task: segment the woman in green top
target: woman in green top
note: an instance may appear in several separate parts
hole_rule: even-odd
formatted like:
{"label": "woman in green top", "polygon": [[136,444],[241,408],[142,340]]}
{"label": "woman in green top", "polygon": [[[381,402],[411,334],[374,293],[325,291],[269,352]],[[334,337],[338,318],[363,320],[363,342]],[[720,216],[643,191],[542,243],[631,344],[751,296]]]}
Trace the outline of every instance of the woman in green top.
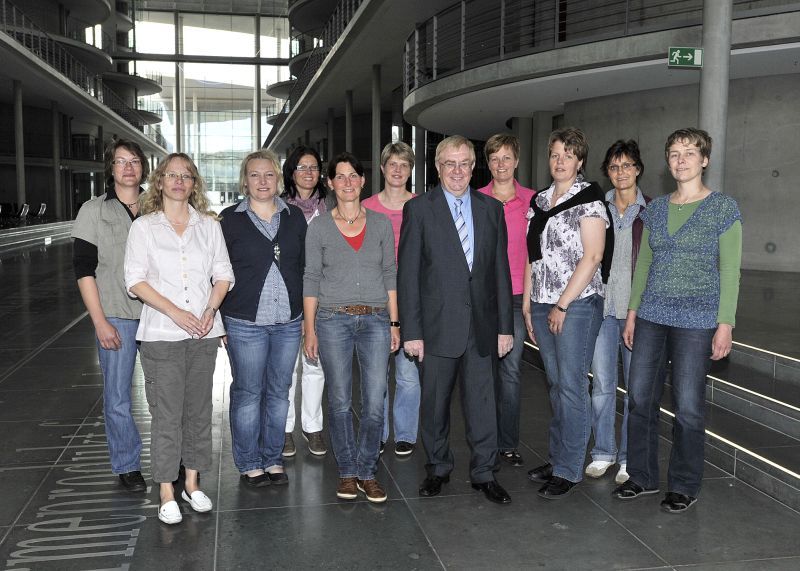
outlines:
{"label": "woman in green top", "polygon": [[687,127],[671,134],[665,146],[666,161],[677,186],[675,191],[652,201],[643,214],[645,226],[633,282],[623,340],[632,351],[629,385],[628,466],[629,480],[614,490],[614,496],[623,500],[658,493],[658,413],[664,378],[656,373],[665,351],[671,363],[671,378],[675,415],[666,496],[660,506],[669,513],[682,513],[696,502],[701,483],[704,459],[705,379],[712,361],[724,358],[730,353],[738,294],[741,257],[741,217],[735,200],[705,186],[701,177],[709,162],[712,142],[706,131]]}

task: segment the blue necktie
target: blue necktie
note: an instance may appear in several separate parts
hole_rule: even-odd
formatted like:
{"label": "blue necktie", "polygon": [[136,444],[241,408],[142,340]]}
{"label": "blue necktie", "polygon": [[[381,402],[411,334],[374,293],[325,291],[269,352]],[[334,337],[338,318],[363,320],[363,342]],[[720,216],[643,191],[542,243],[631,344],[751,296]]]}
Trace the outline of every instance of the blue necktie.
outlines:
{"label": "blue necktie", "polygon": [[462,199],[456,199],[455,202],[456,206],[455,207],[456,214],[455,223],[464,254],[470,271],[472,270],[473,261],[473,257],[469,242],[469,235],[466,222],[461,210],[462,203]]}

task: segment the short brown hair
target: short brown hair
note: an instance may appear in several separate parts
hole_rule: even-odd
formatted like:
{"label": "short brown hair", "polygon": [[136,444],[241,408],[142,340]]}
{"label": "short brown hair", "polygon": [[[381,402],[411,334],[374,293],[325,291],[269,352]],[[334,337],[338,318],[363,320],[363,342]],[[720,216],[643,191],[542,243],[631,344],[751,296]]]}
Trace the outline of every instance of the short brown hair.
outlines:
{"label": "short brown hair", "polygon": [[553,131],[549,137],[548,146],[548,156],[552,152],[552,148],[555,142],[560,142],[564,145],[565,149],[574,153],[578,160],[582,162],[579,172],[582,174],[588,157],[589,147],[585,134],[579,129],[575,127],[565,127]]}
{"label": "short brown hair", "polygon": [[400,141],[395,141],[397,142],[388,143],[381,152],[380,161],[381,166],[385,166],[392,154],[409,163],[410,167],[413,169],[415,162],[415,156],[412,148],[404,142]]}
{"label": "short brown hair", "polygon": [[484,146],[484,152],[487,162],[490,158],[490,155],[495,153],[505,146],[511,150],[515,159],[518,159],[520,154],[520,145],[519,140],[516,136],[509,134],[495,134],[487,140]]}
{"label": "short brown hair", "polygon": [[271,162],[274,171],[277,178],[277,195],[282,195],[284,188],[282,171],[279,159],[275,153],[266,149],[260,149],[250,153],[243,159],[240,168],[239,184],[241,189],[241,193],[246,196],[248,195],[247,188],[247,165],[252,160],[263,159]]}
{"label": "short brown hair", "polygon": [[685,142],[697,146],[700,152],[702,157],[710,158],[712,147],[712,139],[707,131],[692,127],[679,129],[673,132],[668,138],[665,145],[665,159],[668,160],[669,150],[671,146],[677,142]]}
{"label": "short brown hair", "polygon": [[125,149],[138,157],[141,163],[142,173],[139,183],[141,185],[146,181],[150,171],[150,165],[147,158],[142,149],[138,144],[132,141],[124,139],[111,139],[107,145],[104,152],[105,172],[107,185],[113,185],[113,163],[116,150],[120,148]]}

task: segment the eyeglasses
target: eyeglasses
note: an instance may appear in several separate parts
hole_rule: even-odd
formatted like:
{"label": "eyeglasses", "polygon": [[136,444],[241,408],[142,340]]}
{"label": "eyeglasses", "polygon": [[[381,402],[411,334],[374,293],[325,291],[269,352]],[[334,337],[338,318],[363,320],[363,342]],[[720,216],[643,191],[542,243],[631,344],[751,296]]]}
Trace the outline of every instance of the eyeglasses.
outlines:
{"label": "eyeglasses", "polygon": [[615,173],[623,171],[628,171],[637,166],[632,163],[627,163],[627,162],[620,165],[609,165],[608,168],[609,173]]}
{"label": "eyeglasses", "polygon": [[179,180],[185,183],[190,180],[194,182],[195,178],[193,175],[185,173],[167,172],[163,176],[168,179],[175,181]]}
{"label": "eyeglasses", "polygon": [[112,160],[112,164],[123,168],[129,165],[135,168],[141,166],[142,162],[139,158],[129,159],[119,158]]}
{"label": "eyeglasses", "polygon": [[334,176],[333,180],[339,183],[343,183],[348,180],[351,182],[357,182],[361,179],[361,175],[355,172],[348,175],[342,174],[338,174]]}
{"label": "eyeglasses", "polygon": [[439,162],[445,169],[447,171],[453,171],[459,169],[464,171],[468,171],[472,169],[473,165],[473,161],[463,161],[458,163],[454,161]]}
{"label": "eyeglasses", "polygon": [[316,172],[320,171],[320,167],[316,165],[296,165],[295,170],[302,173],[309,172]]}

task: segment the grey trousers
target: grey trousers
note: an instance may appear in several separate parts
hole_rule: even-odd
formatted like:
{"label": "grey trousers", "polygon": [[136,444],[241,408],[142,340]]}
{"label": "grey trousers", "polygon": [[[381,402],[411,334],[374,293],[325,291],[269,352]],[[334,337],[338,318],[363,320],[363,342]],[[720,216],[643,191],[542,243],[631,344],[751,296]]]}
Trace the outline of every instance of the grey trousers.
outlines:
{"label": "grey trousers", "polygon": [[212,416],[212,385],[219,338],[205,339],[188,339],[174,342],[158,341],[141,343],[140,354],[145,380],[145,391],[151,417],[151,469],[153,481],[157,483],[171,482],[177,479],[181,460],[187,468],[202,471],[209,470],[211,466],[212,448],[211,424]]}

